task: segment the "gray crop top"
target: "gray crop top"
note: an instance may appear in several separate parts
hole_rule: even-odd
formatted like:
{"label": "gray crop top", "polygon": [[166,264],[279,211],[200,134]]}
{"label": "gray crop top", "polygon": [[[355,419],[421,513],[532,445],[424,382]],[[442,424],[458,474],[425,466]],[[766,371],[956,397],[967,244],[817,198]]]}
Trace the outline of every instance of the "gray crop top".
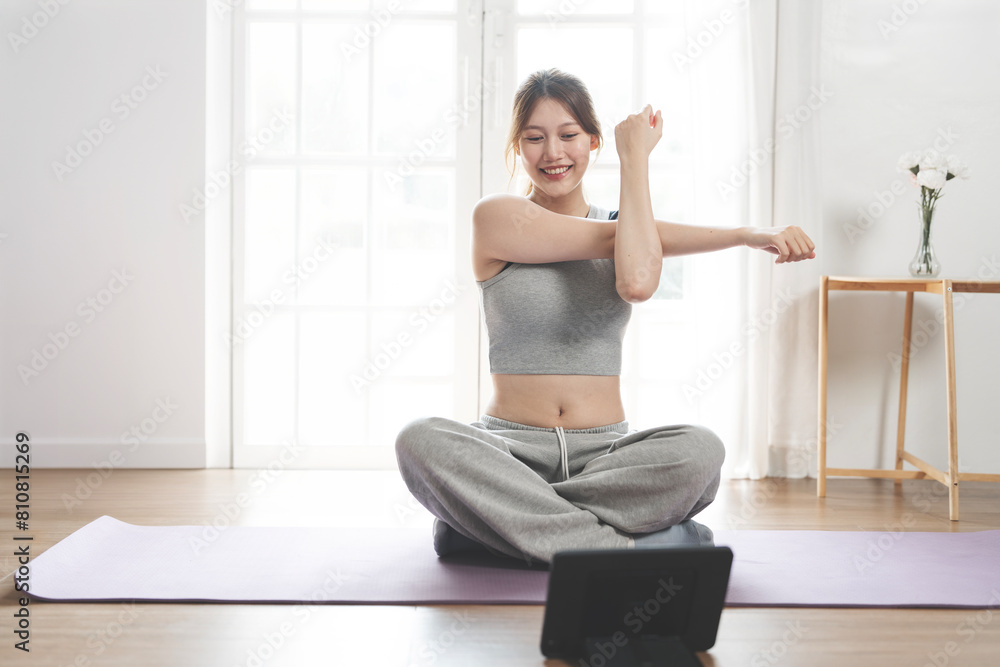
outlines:
{"label": "gray crop top", "polygon": [[[622,341],[631,313],[631,305],[616,292],[614,259],[595,259],[536,264],[509,263],[498,275],[479,283],[483,315],[489,340],[490,372],[500,374],[619,375],[621,371]],[[592,205],[587,217],[594,219],[616,219],[618,214]]]}

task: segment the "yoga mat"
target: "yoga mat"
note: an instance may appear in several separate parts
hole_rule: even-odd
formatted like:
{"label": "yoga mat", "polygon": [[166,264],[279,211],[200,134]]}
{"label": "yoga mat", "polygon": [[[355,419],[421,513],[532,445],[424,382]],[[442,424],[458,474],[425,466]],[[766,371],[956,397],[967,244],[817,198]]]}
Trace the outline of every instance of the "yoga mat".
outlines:
{"label": "yoga mat", "polygon": [[[432,550],[429,526],[422,524],[397,529],[228,527],[214,535],[204,526],[134,526],[106,516],[89,523],[39,556],[31,564],[32,595],[49,600],[142,600],[254,602],[320,602],[372,604],[544,604],[548,574],[544,567],[528,568],[520,561],[477,554],[439,560]],[[716,531],[716,543],[732,547],[735,557],[727,598],[728,606],[1000,607],[1000,530],[967,533],[796,531]]]}

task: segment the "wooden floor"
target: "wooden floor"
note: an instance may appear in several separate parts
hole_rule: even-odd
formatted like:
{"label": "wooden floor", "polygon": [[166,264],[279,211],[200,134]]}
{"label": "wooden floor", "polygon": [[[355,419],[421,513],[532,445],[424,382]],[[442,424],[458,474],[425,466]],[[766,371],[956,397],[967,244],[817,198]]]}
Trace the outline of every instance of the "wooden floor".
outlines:
{"label": "wooden floor", "polygon": [[[76,665],[255,667],[281,665],[328,665],[396,667],[562,666],[566,663],[544,660],[539,651],[542,606],[325,606],[193,604],[30,604],[30,655],[15,649],[11,623],[18,604],[8,575],[0,599],[0,665]],[[200,524],[217,517],[239,493],[248,493],[251,502],[236,519],[240,525],[380,525],[390,529],[410,520],[429,522],[429,515],[415,505],[394,472],[286,472],[276,475],[234,470],[160,471],[115,470],[106,479],[93,471],[32,470],[31,531],[35,555],[105,513],[127,522],[151,525]],[[856,609],[730,608],[724,612],[716,646],[701,656],[704,665],[750,666],[983,665],[1000,665],[1000,611]],[[949,532],[1000,529],[1000,484],[962,483],[960,522],[949,522],[945,487],[928,481],[908,481],[832,479],[825,499],[816,499],[814,480],[733,481],[725,483],[715,504],[698,517],[714,529],[801,529],[895,531],[904,523],[908,530]],[[9,575],[13,569],[13,473],[6,471],[0,491],[0,574]],[[600,667],[596,660],[573,667]]]}

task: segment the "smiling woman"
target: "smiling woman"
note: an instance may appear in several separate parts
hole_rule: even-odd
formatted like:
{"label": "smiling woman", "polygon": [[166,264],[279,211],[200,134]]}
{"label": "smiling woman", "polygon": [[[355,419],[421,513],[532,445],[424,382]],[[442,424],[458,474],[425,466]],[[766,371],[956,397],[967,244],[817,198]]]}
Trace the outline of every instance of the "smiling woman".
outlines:
{"label": "smiling woman", "polygon": [[654,221],[650,202],[648,157],[662,135],[663,117],[650,106],[618,123],[614,137],[621,164],[621,197],[617,212],[588,204],[580,187],[592,153],[602,146],[601,130],[588,89],[577,77],[552,68],[532,73],[517,90],[506,153],[515,152],[531,182],[526,197],[505,194],[486,196],[473,210],[472,268],[481,291],[494,393],[481,419],[471,425],[437,417],[410,422],[397,437],[396,450],[401,474],[416,498],[436,516],[435,547],[439,555],[482,546],[495,553],[548,562],[558,550],[577,548],[629,548],[711,543],[711,530],[690,520],[715,498],[725,451],[714,432],[699,426],[677,425],[630,431],[621,399],[622,342],[633,304],[649,299],[658,286],[663,256],[708,251],[744,244],[776,252],[782,262],[811,257],[812,241],[795,229],[759,233],[746,229],[723,230]]}
{"label": "smiling woman", "polygon": [[[513,154],[521,157],[526,169],[544,171],[549,181],[561,181],[567,177],[571,178],[560,190],[570,192],[578,185],[589,163],[591,151],[600,151],[602,145],[601,126],[588,93],[569,82],[552,76],[542,85],[522,85],[515,97],[510,131],[504,155],[509,163]],[[562,142],[566,154],[562,164],[544,164],[543,157],[552,155],[552,146],[549,142]],[[533,195],[533,184],[529,183],[526,196]],[[575,165],[576,169],[572,175],[568,174]],[[511,168],[511,179],[515,171]]]}

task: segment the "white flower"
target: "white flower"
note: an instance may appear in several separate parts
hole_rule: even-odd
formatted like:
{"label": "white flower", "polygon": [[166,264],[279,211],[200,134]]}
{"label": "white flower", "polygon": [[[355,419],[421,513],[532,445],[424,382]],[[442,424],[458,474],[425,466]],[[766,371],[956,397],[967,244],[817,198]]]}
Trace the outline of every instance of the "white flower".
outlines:
{"label": "white flower", "polygon": [[911,171],[914,167],[918,166],[921,155],[916,152],[909,152],[902,155],[899,159],[897,166],[898,171],[903,172]]}
{"label": "white flower", "polygon": [[916,175],[916,179],[919,185],[935,190],[942,188],[947,180],[947,174],[943,169],[929,168],[925,168],[922,162],[920,170]]}
{"label": "white flower", "polygon": [[947,173],[960,178],[968,178],[969,174],[969,167],[966,165],[954,155],[948,156],[946,161],[947,167]]}
{"label": "white flower", "polygon": [[920,171],[927,169],[943,169],[945,165],[944,157],[936,151],[932,150],[928,150],[920,157],[919,164]]}

